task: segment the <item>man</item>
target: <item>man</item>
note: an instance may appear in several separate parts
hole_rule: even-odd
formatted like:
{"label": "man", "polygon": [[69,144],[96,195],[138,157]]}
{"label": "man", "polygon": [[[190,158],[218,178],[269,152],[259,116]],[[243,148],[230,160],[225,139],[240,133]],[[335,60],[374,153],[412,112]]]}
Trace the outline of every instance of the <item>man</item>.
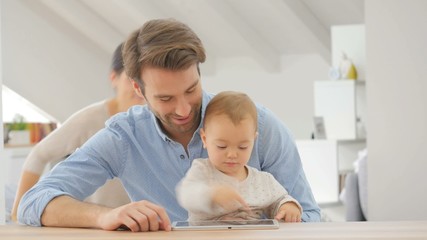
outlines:
{"label": "man", "polygon": [[[212,96],[203,91],[201,87],[199,64],[205,62],[205,51],[199,38],[187,25],[171,19],[161,19],[147,22],[138,30],[131,34],[125,44],[123,51],[126,73],[133,81],[135,91],[146,99],[147,105],[132,107],[127,113],[119,114],[107,121],[105,129],[101,130],[66,160],[62,162],[23,197],[18,212],[18,221],[35,226],[89,227],[111,230],[124,227],[134,231],[145,231],[170,230],[171,221],[187,219],[187,212],[180,207],[176,199],[175,188],[190,167],[193,159],[207,157],[207,152],[203,148],[199,132],[205,108]],[[304,211],[302,217],[302,221],[320,221],[320,212],[305,176],[295,144],[286,127],[267,109],[257,106],[259,135],[255,143],[248,165],[271,173],[301,205]],[[112,208],[81,202],[109,178],[120,177],[133,203],[116,208]]]}

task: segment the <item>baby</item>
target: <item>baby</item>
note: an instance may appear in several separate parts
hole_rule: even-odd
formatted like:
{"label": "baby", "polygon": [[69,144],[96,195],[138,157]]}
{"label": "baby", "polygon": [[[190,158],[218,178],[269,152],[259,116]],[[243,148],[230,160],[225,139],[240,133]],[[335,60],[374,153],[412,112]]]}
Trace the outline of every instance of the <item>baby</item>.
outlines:
{"label": "baby", "polygon": [[246,220],[266,218],[273,218],[287,222],[301,222],[302,207],[300,205],[270,173],[261,171],[247,165],[250,158],[257,134],[257,113],[256,106],[246,94],[228,91],[217,94],[208,104],[200,133],[204,146],[208,153],[208,159],[195,159],[186,175],[177,186],[177,197],[179,202],[189,213],[189,221],[202,220]]}

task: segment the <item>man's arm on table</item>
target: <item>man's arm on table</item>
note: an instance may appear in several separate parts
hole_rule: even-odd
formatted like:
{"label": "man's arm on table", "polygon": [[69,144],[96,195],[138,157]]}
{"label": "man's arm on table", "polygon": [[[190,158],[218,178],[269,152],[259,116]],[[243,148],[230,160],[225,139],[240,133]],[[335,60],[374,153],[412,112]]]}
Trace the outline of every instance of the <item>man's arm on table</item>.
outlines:
{"label": "man's arm on table", "polygon": [[63,195],[55,198],[48,203],[41,217],[41,224],[44,226],[69,227],[100,228],[106,230],[115,230],[120,227],[125,226],[134,232],[141,231],[171,230],[170,221],[164,208],[147,201],[142,201],[130,203],[114,209],[94,204],[82,202],[74,199],[69,196]]}
{"label": "man's arm on table", "polygon": [[22,223],[33,226],[87,227],[92,228],[99,228],[107,230],[114,230],[123,226],[135,231],[153,231],[161,229],[170,230],[170,221],[164,208],[146,201],[130,203],[114,209],[83,202],[81,202],[109,179],[121,175],[123,163],[121,153],[127,152],[128,145],[121,141],[116,132],[108,128],[100,131],[96,134],[64,161],[62,161],[24,195],[18,207],[18,220]]}

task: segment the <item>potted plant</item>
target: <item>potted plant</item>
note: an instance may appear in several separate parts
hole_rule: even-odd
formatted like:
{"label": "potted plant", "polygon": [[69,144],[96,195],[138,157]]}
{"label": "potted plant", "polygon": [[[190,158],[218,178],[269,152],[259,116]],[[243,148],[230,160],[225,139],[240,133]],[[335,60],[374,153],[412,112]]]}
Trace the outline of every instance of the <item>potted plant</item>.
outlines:
{"label": "potted plant", "polygon": [[7,125],[9,129],[8,132],[8,139],[7,143],[11,145],[20,145],[29,144],[30,142],[30,132],[27,126],[28,126],[23,116],[19,114],[16,114],[12,123]]}

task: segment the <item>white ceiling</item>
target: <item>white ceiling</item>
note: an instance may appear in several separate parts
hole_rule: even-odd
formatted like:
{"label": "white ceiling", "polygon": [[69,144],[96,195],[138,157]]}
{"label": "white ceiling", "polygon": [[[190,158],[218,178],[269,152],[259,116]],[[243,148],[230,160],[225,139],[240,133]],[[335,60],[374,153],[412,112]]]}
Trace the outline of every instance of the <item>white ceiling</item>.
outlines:
{"label": "white ceiling", "polygon": [[[43,13],[46,17],[63,21],[63,25],[73,29],[74,33],[93,42],[103,50],[111,54],[119,42],[123,41],[130,32],[136,29],[149,19],[171,17],[187,23],[199,36],[205,44],[208,56],[207,64],[214,68],[217,59],[236,57],[247,57],[253,59],[267,71],[279,71],[280,57],[287,54],[318,54],[330,63],[330,26],[335,25],[364,23],[364,0],[358,0],[72,0],[38,0],[37,4],[39,9],[43,7]],[[34,5],[36,1],[28,1],[27,4]]]}

